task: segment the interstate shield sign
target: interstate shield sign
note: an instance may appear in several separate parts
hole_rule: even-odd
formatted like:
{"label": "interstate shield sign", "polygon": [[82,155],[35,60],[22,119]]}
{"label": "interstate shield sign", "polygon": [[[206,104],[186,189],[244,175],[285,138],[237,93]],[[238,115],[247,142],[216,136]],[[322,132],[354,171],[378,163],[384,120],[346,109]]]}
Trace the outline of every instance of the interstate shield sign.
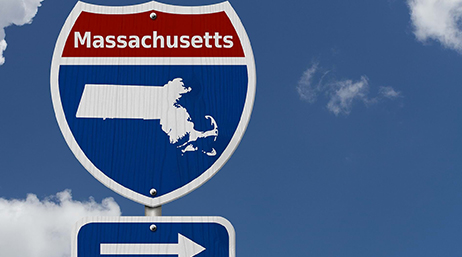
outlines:
{"label": "interstate shield sign", "polygon": [[78,2],[63,27],[55,47],[51,72],[51,90],[54,109],[59,126],[69,147],[80,162],[95,178],[119,194],[145,205],[154,207],[173,200],[186,194],[200,186],[213,176],[228,160],[240,142],[249,121],[254,100],[256,81],[254,58],[248,37],[240,20],[228,2],[208,6],[190,7],[174,6],[153,2],[132,6],[113,7],[92,5]]}

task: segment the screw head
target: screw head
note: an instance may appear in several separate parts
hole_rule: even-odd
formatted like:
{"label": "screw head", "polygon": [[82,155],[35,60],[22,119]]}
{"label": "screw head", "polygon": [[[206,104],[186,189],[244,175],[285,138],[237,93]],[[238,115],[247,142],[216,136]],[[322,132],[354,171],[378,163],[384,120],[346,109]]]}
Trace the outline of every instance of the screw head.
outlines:
{"label": "screw head", "polygon": [[157,226],[154,224],[153,223],[150,227],[150,230],[153,232],[157,231]]}
{"label": "screw head", "polygon": [[154,12],[153,11],[150,15],[150,17],[153,21],[154,20],[157,18],[157,14]]}
{"label": "screw head", "polygon": [[150,190],[151,197],[152,196],[156,196],[157,194],[157,190],[153,188],[153,189]]}

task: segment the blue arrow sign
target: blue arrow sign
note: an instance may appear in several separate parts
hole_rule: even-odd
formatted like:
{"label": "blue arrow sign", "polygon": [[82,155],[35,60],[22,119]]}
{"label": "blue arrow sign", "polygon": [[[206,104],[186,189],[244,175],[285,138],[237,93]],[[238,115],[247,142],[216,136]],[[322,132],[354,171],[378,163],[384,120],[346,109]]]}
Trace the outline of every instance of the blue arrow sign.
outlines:
{"label": "blue arrow sign", "polygon": [[235,257],[235,236],[234,229],[228,220],[220,217],[98,217],[84,219],[77,224],[72,249],[72,257],[90,257],[141,256],[200,257]]}

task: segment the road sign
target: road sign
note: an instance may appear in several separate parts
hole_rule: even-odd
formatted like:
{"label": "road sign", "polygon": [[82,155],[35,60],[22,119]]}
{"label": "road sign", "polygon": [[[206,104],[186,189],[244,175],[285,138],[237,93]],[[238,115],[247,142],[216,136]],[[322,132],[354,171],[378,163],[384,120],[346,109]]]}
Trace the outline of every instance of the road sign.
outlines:
{"label": "road sign", "polygon": [[97,217],[83,219],[76,225],[72,247],[72,257],[129,256],[166,256],[191,257],[195,256],[206,257],[235,257],[235,234],[234,229],[230,222],[220,217]]}
{"label": "road sign", "polygon": [[56,44],[51,71],[51,89],[54,109],[59,126],[69,147],[80,162],[92,175],[109,188],[126,197],[148,206],[156,207],[187,194],[209,180],[228,160],[240,142],[249,121],[255,95],[256,80],[254,58],[248,37],[236,13],[228,2],[208,6],[192,7],[165,5],[154,1],[140,5],[116,7],[98,6],[78,2],[65,23]]}

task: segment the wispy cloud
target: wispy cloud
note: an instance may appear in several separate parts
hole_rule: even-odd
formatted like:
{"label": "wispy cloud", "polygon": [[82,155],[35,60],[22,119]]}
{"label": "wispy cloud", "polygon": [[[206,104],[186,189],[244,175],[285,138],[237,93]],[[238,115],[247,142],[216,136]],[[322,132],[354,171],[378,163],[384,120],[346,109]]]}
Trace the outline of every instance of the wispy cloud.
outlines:
{"label": "wispy cloud", "polygon": [[377,96],[373,97],[369,97],[370,84],[367,76],[361,76],[361,78],[356,81],[349,79],[342,80],[330,79],[329,82],[324,83],[325,78],[331,71],[320,71],[319,64],[318,62],[312,64],[312,66],[306,70],[299,81],[296,89],[301,99],[311,103],[315,103],[320,95],[327,95],[329,100],[326,106],[328,110],[337,116],[341,114],[344,115],[349,115],[351,111],[355,101],[362,102],[367,106],[378,103],[383,99],[387,99],[392,100],[402,96],[401,92],[395,90],[391,87],[379,87]]}
{"label": "wispy cloud", "polygon": [[401,92],[397,91],[395,91],[392,87],[386,86],[388,87],[380,87],[379,92],[380,95],[386,98],[390,99],[394,99],[400,97],[401,97]]}
{"label": "wispy cloud", "polygon": [[0,65],[4,64],[5,60],[2,53],[7,49],[7,44],[5,38],[5,28],[11,25],[15,25],[20,26],[31,23],[33,18],[36,14],[43,0],[0,0]]}
{"label": "wispy cloud", "polygon": [[57,257],[70,256],[70,251],[71,235],[74,224],[81,218],[89,216],[120,216],[120,209],[117,203],[111,198],[104,199],[100,204],[90,198],[89,201],[81,202],[73,200],[70,191],[66,190],[43,200],[39,200],[36,195],[29,194],[26,199],[19,199],[9,200],[0,198],[0,256],[43,257]]}
{"label": "wispy cloud", "polygon": [[438,41],[445,47],[462,52],[462,31],[460,26],[460,22],[462,19],[462,0],[406,0],[410,9],[411,19],[414,29],[414,33],[418,40],[424,42],[430,39]]}
{"label": "wispy cloud", "polygon": [[329,86],[331,91],[330,94],[330,99],[327,105],[328,110],[336,115],[343,114],[347,115],[350,114],[354,100],[359,100],[367,103],[373,100],[367,98],[369,86],[368,78],[363,75],[359,81],[345,80],[332,82]]}
{"label": "wispy cloud", "polygon": [[319,62],[314,62],[311,67],[306,70],[303,74],[298,83],[297,91],[302,99],[307,101],[313,103],[317,100],[317,96],[323,89],[322,84],[324,77],[331,71],[325,71],[319,79],[314,84],[313,82],[316,78],[319,73]]}
{"label": "wispy cloud", "polygon": [[317,97],[317,92],[320,90],[312,83],[314,74],[317,72],[318,67],[318,63],[315,63],[309,68],[304,72],[298,83],[297,90],[301,98],[311,103],[315,102]]}

